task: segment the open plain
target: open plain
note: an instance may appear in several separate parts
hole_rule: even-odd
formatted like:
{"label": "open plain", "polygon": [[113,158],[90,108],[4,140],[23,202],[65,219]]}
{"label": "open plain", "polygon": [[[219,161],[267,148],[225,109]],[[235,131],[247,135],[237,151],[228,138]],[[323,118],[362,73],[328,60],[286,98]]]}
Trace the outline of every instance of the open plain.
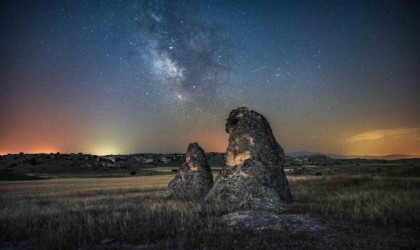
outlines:
{"label": "open plain", "polygon": [[[315,219],[330,229],[328,233],[306,232],[295,232],[287,230],[229,230],[219,217],[230,212],[216,206],[209,207],[195,200],[169,200],[163,195],[175,173],[168,171],[163,174],[151,176],[135,176],[100,178],[57,178],[27,181],[0,181],[0,232],[1,248],[10,249],[66,249],[70,248],[95,249],[160,249],[164,248],[237,249],[257,249],[276,248],[303,249],[307,248],[328,249],[388,249],[412,249],[420,247],[418,236],[420,221],[420,178],[416,176],[381,176],[381,171],[371,172],[372,165],[353,166],[345,173],[332,174],[325,169],[332,167],[318,166],[309,169],[313,172],[297,171],[287,171],[294,202],[286,207],[285,214],[301,214]],[[331,174],[319,176],[318,172]]]}

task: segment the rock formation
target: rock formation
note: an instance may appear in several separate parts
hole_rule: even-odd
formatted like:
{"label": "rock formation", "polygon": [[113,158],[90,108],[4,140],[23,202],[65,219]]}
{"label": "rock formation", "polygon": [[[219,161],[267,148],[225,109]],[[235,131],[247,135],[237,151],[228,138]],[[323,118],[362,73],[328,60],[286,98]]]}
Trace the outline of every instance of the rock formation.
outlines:
{"label": "rock formation", "polygon": [[287,179],[284,173],[283,166],[284,151],[276,141],[269,124],[265,117],[258,113],[246,107],[241,107],[231,111],[226,124],[226,132],[230,134],[228,147],[226,152],[225,161],[225,166],[217,177],[216,182],[206,197],[207,203],[215,203],[229,208],[234,211],[243,210],[257,210],[280,211],[284,208],[284,203],[291,201],[292,198]]}
{"label": "rock formation", "polygon": [[179,169],[174,179],[169,183],[168,188],[167,197],[171,198],[192,199],[201,199],[205,197],[213,185],[213,177],[210,166],[207,161],[203,149],[196,143],[190,143],[186,155],[186,161]]}
{"label": "rock formation", "polygon": [[249,210],[245,211],[239,211],[228,214],[221,217],[221,221],[227,225],[229,229],[236,232],[245,230],[252,231],[273,230],[293,232],[319,232],[326,233],[332,230],[317,220],[312,218],[307,215],[297,214],[279,214],[263,211],[258,211]]}

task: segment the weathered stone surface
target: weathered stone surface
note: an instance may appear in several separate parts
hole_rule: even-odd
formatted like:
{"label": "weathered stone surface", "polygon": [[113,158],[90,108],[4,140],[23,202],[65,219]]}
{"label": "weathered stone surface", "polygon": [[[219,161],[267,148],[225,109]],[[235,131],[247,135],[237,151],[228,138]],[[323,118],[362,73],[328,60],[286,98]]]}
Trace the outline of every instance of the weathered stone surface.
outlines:
{"label": "weathered stone surface", "polygon": [[302,231],[313,232],[330,231],[329,227],[316,220],[311,218],[307,215],[289,214],[279,214],[263,211],[258,211],[248,210],[246,211],[241,211],[228,214],[221,217],[221,221],[227,225],[231,229],[235,231],[248,230],[256,231],[267,230],[277,230],[281,231],[286,230],[289,232],[304,232]]}
{"label": "weathered stone surface", "polygon": [[186,161],[179,169],[174,179],[169,183],[168,188],[167,197],[171,198],[192,199],[201,199],[205,197],[213,185],[213,176],[209,165],[206,159],[203,149],[196,143],[190,143],[186,155]]}
{"label": "weathered stone surface", "polygon": [[269,124],[265,117],[258,113],[246,107],[243,107],[232,110],[226,124],[226,132],[230,134],[228,147],[226,152],[225,161],[225,166],[217,177],[216,182],[206,198],[207,202],[225,206],[234,211],[251,209],[252,210],[261,210],[280,211],[284,208],[284,204],[291,201],[292,197],[288,183],[283,168],[284,151],[276,141]]}

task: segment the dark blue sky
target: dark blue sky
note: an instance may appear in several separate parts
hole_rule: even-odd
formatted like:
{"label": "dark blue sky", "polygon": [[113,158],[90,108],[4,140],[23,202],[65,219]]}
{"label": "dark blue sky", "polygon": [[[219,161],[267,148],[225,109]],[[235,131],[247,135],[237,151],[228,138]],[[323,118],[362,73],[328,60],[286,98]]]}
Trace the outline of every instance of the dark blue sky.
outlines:
{"label": "dark blue sky", "polygon": [[280,144],[288,151],[303,150],[349,154],[380,154],[397,153],[420,154],[420,38],[418,34],[420,5],[417,1],[226,1],[165,1],[1,1],[0,78],[0,153],[49,151],[105,153],[160,152],[183,152],[188,142],[197,141],[208,151],[224,151],[227,143],[224,121],[230,110],[242,105],[249,106],[267,116]]}

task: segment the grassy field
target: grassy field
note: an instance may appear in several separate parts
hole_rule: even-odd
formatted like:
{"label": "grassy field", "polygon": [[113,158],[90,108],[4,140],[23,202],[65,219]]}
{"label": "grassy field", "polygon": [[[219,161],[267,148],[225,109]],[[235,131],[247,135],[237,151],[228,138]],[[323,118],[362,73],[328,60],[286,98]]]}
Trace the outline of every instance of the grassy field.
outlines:
{"label": "grassy field", "polygon": [[168,200],[164,198],[164,191],[173,174],[165,175],[127,177],[123,178],[64,178],[44,180],[0,182],[0,247],[47,249],[89,248],[106,249],[139,249],[186,248],[227,249],[302,248],[334,249],[375,248],[416,248],[420,247],[418,238],[420,219],[420,178],[373,177],[366,175],[300,176],[296,175],[288,176],[295,200],[287,209],[285,213],[307,213],[319,219],[337,231],[336,235],[320,239],[319,236],[302,233],[274,232],[230,232],[218,220],[219,216],[228,212],[216,207],[208,207],[196,201],[184,201]]}

